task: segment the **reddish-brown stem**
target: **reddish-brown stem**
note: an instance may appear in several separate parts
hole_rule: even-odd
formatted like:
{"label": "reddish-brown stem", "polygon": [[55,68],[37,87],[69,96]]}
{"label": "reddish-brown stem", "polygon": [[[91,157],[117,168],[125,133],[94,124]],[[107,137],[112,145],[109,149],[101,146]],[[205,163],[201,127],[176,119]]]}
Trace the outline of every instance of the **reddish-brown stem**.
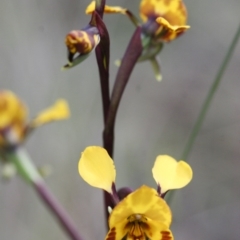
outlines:
{"label": "reddish-brown stem", "polygon": [[113,157],[114,145],[114,128],[117,111],[119,106],[122,95],[127,84],[133,69],[136,63],[142,52],[141,32],[141,28],[139,26],[135,31],[130,41],[122,60],[116,78],[111,97],[107,118],[103,135],[104,147],[108,152],[111,157]]}
{"label": "reddish-brown stem", "polygon": [[[105,25],[102,20],[106,0],[101,0],[100,3],[96,0],[96,11],[97,12],[93,13],[92,19],[94,23],[95,20],[95,23],[98,29],[100,37],[100,42],[95,51],[98,65],[100,80],[101,90],[102,102],[103,110],[104,128],[105,126],[110,102],[109,87],[109,55],[110,41],[107,29],[106,29]],[[111,197],[108,192],[104,191],[103,193],[104,199],[104,208],[106,219],[106,226],[108,230],[108,206],[112,206],[112,201]]]}
{"label": "reddish-brown stem", "polygon": [[106,1],[107,0],[100,0],[102,1],[97,0],[96,3],[97,3],[96,6],[96,10],[100,17],[103,18],[104,9]]}
{"label": "reddish-brown stem", "polygon": [[[103,133],[103,143],[104,147],[108,152],[108,154],[113,158],[114,142],[114,130],[115,120],[119,104],[123,93],[129,79],[132,71],[138,59],[142,52],[141,35],[141,29],[138,27],[135,31],[123,57],[122,62],[117,74],[112,94],[109,108],[107,117],[105,123],[105,127]],[[106,215],[107,217],[109,214],[107,210],[108,206],[111,206],[111,200],[108,193],[104,192],[104,199]]]}
{"label": "reddish-brown stem", "polygon": [[109,89],[109,63],[110,41],[108,32],[106,26],[97,12],[94,12],[92,18],[91,22],[97,26],[100,37],[100,42],[95,51],[98,65],[99,75],[100,79],[101,91],[103,110],[104,125],[105,125],[109,106],[110,102]]}
{"label": "reddish-brown stem", "polygon": [[[123,60],[118,72],[114,86],[110,102],[109,91],[109,50],[110,42],[107,30],[102,20],[105,4],[105,0],[100,1],[96,1],[96,12],[92,19],[93,23],[95,22],[99,32],[101,40],[99,44],[96,49],[96,57],[97,59],[100,78],[101,89],[103,109],[104,124],[103,139],[103,145],[106,150],[111,157],[113,157],[114,135],[114,127],[117,110],[124,90],[133,69],[138,59],[142,52],[141,36],[141,29],[139,26],[136,30],[132,38],[124,55]],[[107,221],[109,213],[107,212],[108,206],[112,206],[112,200],[110,195],[106,192],[104,192],[104,202]],[[117,199],[117,195],[115,190],[115,200]],[[108,226],[108,220],[107,223]]]}
{"label": "reddish-brown stem", "polygon": [[101,90],[102,102],[103,112],[103,116],[104,124],[106,123],[106,119],[110,102],[109,91],[109,75],[108,70],[104,70],[104,66],[103,66],[101,49],[102,48],[98,47],[96,49],[96,57],[99,69],[100,82]]}

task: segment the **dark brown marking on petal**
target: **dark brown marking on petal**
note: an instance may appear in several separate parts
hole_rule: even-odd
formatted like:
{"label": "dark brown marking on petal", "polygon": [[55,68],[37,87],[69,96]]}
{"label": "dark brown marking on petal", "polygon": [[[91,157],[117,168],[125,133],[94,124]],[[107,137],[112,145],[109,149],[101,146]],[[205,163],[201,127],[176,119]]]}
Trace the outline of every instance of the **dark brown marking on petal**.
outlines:
{"label": "dark brown marking on petal", "polygon": [[160,240],[172,240],[172,237],[170,232],[168,231],[161,231],[161,234],[162,236]]}
{"label": "dark brown marking on petal", "polygon": [[116,229],[117,228],[113,227],[108,234],[106,238],[106,240],[115,240],[116,238]]}

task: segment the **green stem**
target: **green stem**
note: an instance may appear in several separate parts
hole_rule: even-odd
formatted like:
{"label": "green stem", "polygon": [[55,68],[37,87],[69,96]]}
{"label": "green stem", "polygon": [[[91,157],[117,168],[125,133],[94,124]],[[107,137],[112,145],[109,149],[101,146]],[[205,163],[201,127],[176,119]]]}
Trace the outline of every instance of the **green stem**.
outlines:
{"label": "green stem", "polygon": [[16,149],[10,152],[6,155],[7,159],[9,159],[15,166],[18,172],[23,178],[23,179],[29,183],[35,183],[39,181],[41,181],[42,178],[38,172],[36,168],[31,161],[28,155],[24,150],[22,147],[17,147]]}
{"label": "green stem", "polygon": [[[227,67],[231,59],[238,42],[240,35],[240,25],[239,25],[237,30],[230,45],[226,55],[223,60],[222,64],[221,64],[216,76],[210,88],[206,98],[203,104],[196,122],[193,128],[186,145],[183,152],[181,159],[188,161],[188,157],[191,151],[197,136],[201,128],[207,112],[211,103],[215,93],[219,86],[224,74]],[[172,201],[174,194],[174,192],[170,192],[170,193],[167,197],[167,201],[169,205]]]}

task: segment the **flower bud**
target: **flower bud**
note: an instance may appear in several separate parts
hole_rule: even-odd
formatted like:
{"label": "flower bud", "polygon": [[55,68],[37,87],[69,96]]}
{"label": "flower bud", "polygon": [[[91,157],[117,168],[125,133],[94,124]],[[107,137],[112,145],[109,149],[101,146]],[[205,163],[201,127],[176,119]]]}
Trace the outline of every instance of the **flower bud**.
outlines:
{"label": "flower bud", "polygon": [[[74,30],[67,34],[65,41],[65,43],[68,49],[68,57],[69,63],[62,68],[66,69],[70,68],[78,64],[87,58],[92,51],[98,44],[100,40],[100,38],[97,30],[95,27],[91,27],[86,30]],[[76,56],[74,55],[79,54]]]}

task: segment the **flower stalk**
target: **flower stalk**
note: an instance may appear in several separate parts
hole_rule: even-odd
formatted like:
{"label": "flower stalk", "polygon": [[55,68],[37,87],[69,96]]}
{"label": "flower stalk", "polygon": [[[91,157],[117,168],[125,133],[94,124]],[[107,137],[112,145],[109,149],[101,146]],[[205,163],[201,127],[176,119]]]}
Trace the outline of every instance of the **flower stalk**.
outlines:
{"label": "flower stalk", "polygon": [[103,14],[106,1],[107,0],[96,0],[96,10],[100,17],[103,18]]}
{"label": "flower stalk", "polygon": [[109,87],[109,68],[110,48],[110,40],[108,32],[106,27],[99,14],[95,11],[94,13],[93,11],[92,19],[90,23],[95,24],[98,29],[100,37],[100,42],[98,46],[96,47],[95,51],[97,62],[99,72],[101,91],[103,109],[103,113],[104,123],[105,125],[106,121],[107,115],[110,102]]}
{"label": "flower stalk", "polygon": [[127,84],[133,69],[139,58],[142,52],[141,32],[141,28],[139,26],[135,31],[123,57],[122,62],[119,68],[114,85],[111,97],[110,104],[107,117],[105,128],[103,133],[103,137],[104,147],[108,152],[111,157],[113,157],[114,145],[114,129],[117,112],[124,90]]}

